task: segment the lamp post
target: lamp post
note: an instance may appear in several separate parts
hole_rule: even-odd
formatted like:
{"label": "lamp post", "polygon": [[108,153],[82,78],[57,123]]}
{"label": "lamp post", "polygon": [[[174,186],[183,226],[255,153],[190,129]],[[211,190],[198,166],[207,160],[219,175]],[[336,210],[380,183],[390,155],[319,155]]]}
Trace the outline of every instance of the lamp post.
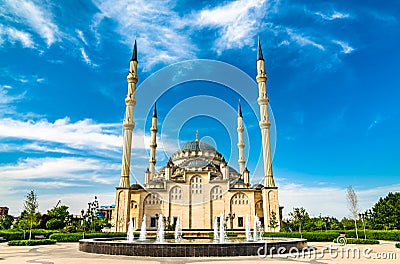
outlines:
{"label": "lamp post", "polygon": [[330,217],[328,216],[326,217],[323,218],[323,219],[325,223],[325,231],[327,231],[327,227],[328,225],[331,221]]}
{"label": "lamp post", "polygon": [[85,228],[86,226],[85,221],[88,216],[88,211],[85,215],[85,212],[83,208],[81,211],[82,220],[83,232],[83,240],[85,237]]}
{"label": "lamp post", "polygon": [[365,224],[364,220],[365,220],[367,215],[365,214],[367,213],[360,213],[359,216],[360,219],[362,220],[364,232],[364,237],[366,240],[366,233]]}
{"label": "lamp post", "polygon": [[235,217],[235,213],[231,214],[230,212],[226,217],[225,221],[228,222],[226,221],[230,220],[230,224],[232,231],[233,229],[233,220]]}

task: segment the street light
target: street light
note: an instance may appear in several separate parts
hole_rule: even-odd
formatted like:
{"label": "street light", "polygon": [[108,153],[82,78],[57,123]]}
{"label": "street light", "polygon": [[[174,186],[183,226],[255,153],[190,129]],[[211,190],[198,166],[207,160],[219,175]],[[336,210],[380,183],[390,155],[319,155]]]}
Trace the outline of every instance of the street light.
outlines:
{"label": "street light", "polygon": [[231,214],[230,212],[226,217],[225,221],[228,222],[226,221],[230,220],[231,229],[233,229],[233,219],[235,219],[235,213]]}
{"label": "street light", "polygon": [[81,211],[82,220],[83,232],[83,240],[85,237],[85,228],[86,224],[85,226],[85,221],[88,216],[88,213],[85,214],[85,212],[83,208]]}
{"label": "street light", "polygon": [[367,214],[365,213],[360,213],[359,216],[360,219],[362,220],[364,232],[364,237],[366,240],[366,232],[364,219],[365,221]]}

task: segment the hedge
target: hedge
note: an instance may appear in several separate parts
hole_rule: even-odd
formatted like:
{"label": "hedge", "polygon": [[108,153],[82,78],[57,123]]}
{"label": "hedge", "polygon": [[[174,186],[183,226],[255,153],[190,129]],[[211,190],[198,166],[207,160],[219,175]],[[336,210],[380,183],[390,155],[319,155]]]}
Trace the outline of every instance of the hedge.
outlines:
{"label": "hedge", "polygon": [[[329,230],[327,231],[306,232],[302,232],[303,237],[309,241],[328,242],[332,241],[338,237],[340,233],[345,233],[347,238],[356,238],[356,234],[355,230],[348,230],[344,231],[334,230]],[[384,230],[366,230],[367,239],[380,240],[385,240],[400,241],[400,230],[382,231]],[[300,232],[266,232],[263,237],[274,237],[295,238],[300,238]],[[359,238],[364,238],[364,233],[362,229],[358,231]]]}
{"label": "hedge", "polygon": [[[346,242],[346,244],[379,244],[379,241],[374,239],[358,239],[348,238]],[[334,239],[333,242],[336,243],[337,243],[337,239]]]}
{"label": "hedge", "polygon": [[[77,233],[57,233],[50,235],[50,239],[54,239],[58,242],[77,242],[81,239],[83,239],[83,234],[84,233],[81,232]],[[96,233],[85,233],[84,237],[87,238],[98,238],[117,237],[126,237],[128,233],[124,232],[106,232],[102,233],[98,232]],[[133,236],[138,237],[139,236],[139,232],[135,232]]]}
{"label": "hedge", "polygon": [[[13,240],[21,240],[29,237],[29,230],[25,230],[25,238],[24,237],[24,231],[22,230],[14,229],[11,229],[7,230],[0,230],[0,237],[2,237],[6,240],[8,241]],[[58,233],[60,231],[54,230],[34,229],[32,231],[32,239],[36,236],[43,236],[48,239],[50,235],[54,233]]]}
{"label": "hedge", "polygon": [[11,246],[28,246],[41,245],[45,245],[54,244],[58,241],[50,239],[49,239],[35,239],[31,240],[14,240],[8,241],[8,245]]}
{"label": "hedge", "polygon": [[395,246],[400,249],[400,243],[397,243]]}
{"label": "hedge", "polygon": [[[309,241],[316,241],[320,242],[325,241],[331,241],[339,236],[340,231],[327,231],[325,232],[302,232],[302,237],[308,240]],[[293,238],[300,238],[301,236],[299,232],[266,232],[262,235],[265,237],[274,237]]]}

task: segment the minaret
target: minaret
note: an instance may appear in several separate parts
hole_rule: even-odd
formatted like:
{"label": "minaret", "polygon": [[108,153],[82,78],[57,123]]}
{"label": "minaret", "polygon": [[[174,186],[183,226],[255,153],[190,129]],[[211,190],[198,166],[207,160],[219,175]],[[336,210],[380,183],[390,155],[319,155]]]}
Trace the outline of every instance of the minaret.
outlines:
{"label": "minaret", "polygon": [[243,178],[244,175],[243,174],[245,170],[245,163],[246,161],[244,157],[244,148],[245,146],[243,138],[243,130],[244,132],[243,120],[240,102],[240,100],[239,98],[238,105],[238,125],[237,129],[238,135],[238,144],[237,144],[239,152],[238,153],[238,159],[239,167],[239,171]]}
{"label": "minaret", "polygon": [[126,188],[130,188],[130,182],[129,178],[130,172],[131,145],[132,141],[132,132],[135,125],[134,120],[134,108],[136,104],[135,94],[136,90],[136,83],[138,82],[137,71],[137,51],[136,38],[135,40],[134,47],[131,60],[130,61],[130,68],[127,77],[128,86],[128,90],[127,95],[125,99],[126,109],[123,125],[124,132],[123,133],[123,149],[122,166],[120,182],[118,187]]}
{"label": "minaret", "polygon": [[128,224],[130,217],[130,203],[131,199],[130,186],[130,164],[132,140],[132,132],[135,125],[134,120],[134,109],[136,102],[135,96],[136,88],[136,84],[138,80],[137,73],[137,53],[136,38],[135,41],[128,74],[127,76],[128,88],[127,95],[125,99],[126,109],[123,125],[123,144],[122,167],[121,171],[120,182],[116,190],[116,199],[112,227],[113,231],[120,232],[126,232],[128,228]]}
{"label": "minaret", "polygon": [[[258,84],[259,94],[258,103],[260,107],[260,120],[259,125],[261,130],[264,171],[264,186],[262,189],[263,207],[264,225],[266,232],[275,232],[280,230],[280,214],[278,196],[278,189],[274,181],[272,170],[272,159],[270,143],[270,122],[268,114],[268,107],[269,99],[267,95],[266,86],[267,77],[264,66],[264,61],[260,41],[258,38],[257,74],[256,80]],[[270,220],[274,212],[278,221],[278,225],[275,229],[270,226]]]}
{"label": "minaret", "polygon": [[275,187],[275,184],[272,171],[272,159],[270,143],[270,122],[268,114],[268,107],[269,99],[267,95],[266,86],[267,77],[264,66],[264,62],[263,55],[260,42],[260,38],[258,38],[258,45],[257,68],[257,73],[256,80],[258,84],[259,93],[258,102],[260,109],[260,120],[259,125],[261,130],[262,140],[262,145],[264,168],[264,187]]}
{"label": "minaret", "polygon": [[156,135],[158,130],[157,127],[157,115],[156,104],[155,102],[154,107],[152,119],[152,125],[150,129],[151,133],[150,152],[149,166],[150,174],[150,180],[152,180],[154,176],[155,171],[156,157],[156,149],[157,145],[156,140]]}

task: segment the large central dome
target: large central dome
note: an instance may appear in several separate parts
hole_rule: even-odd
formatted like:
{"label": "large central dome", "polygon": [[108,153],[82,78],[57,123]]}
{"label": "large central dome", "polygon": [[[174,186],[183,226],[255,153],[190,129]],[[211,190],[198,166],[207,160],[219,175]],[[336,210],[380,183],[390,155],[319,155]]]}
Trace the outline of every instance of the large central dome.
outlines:
{"label": "large central dome", "polygon": [[181,150],[201,150],[216,151],[216,149],[208,143],[196,140],[194,141],[188,142],[182,145]]}

